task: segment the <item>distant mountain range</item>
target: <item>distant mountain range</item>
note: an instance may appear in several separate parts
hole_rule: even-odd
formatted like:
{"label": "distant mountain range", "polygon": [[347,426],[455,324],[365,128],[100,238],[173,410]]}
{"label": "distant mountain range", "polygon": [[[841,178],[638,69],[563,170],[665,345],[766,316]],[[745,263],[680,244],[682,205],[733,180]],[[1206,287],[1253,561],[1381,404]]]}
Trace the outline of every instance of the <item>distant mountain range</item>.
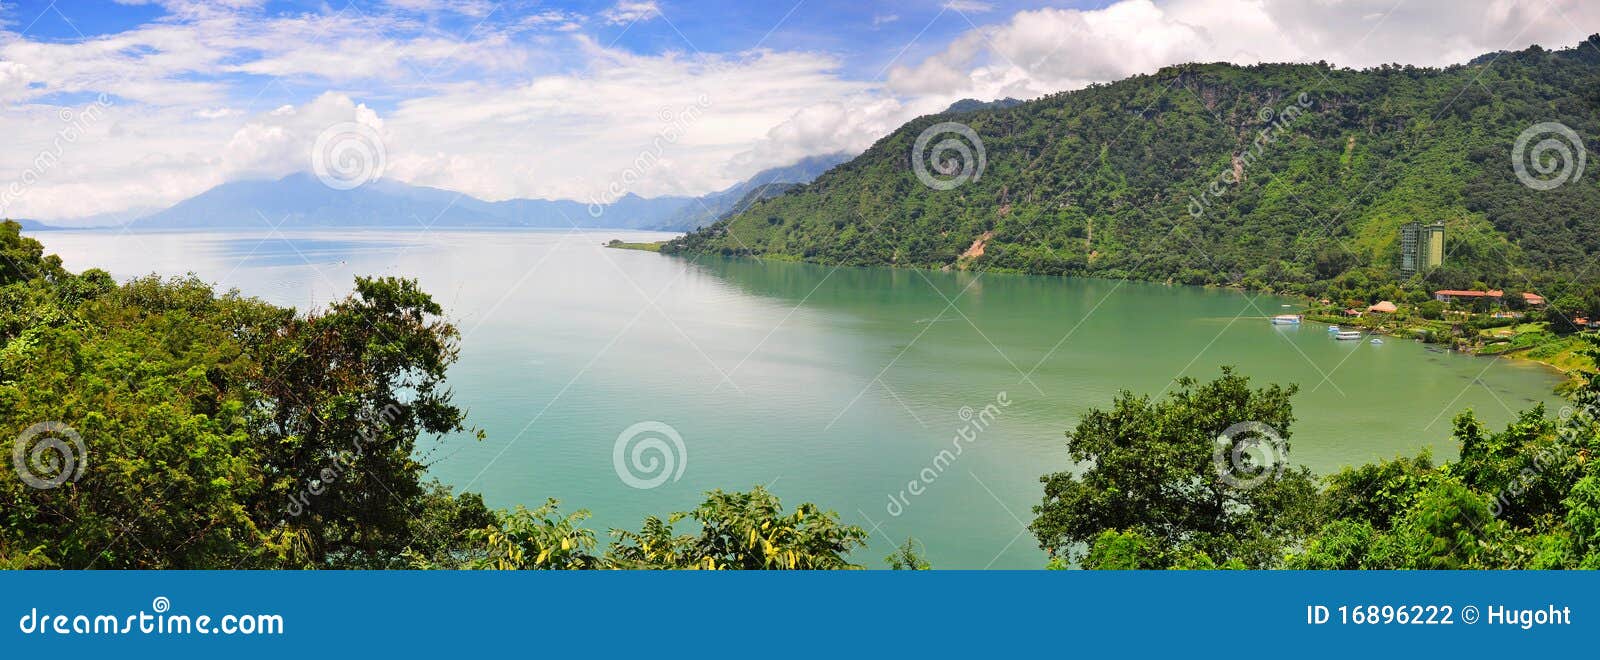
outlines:
{"label": "distant mountain range", "polygon": [[598,216],[591,215],[588,205],[582,202],[520,199],[492,203],[452,191],[382,180],[346,191],[330,188],[309,174],[298,173],[276,180],[241,181],[224,184],[135,222],[140,229],[379,227],[506,227],[561,228],[579,227],[648,228],[660,225],[670,215],[693,200],[686,197],[641,198],[630,194],[605,207]]}
{"label": "distant mountain range", "polygon": [[[20,219],[26,230],[119,226],[132,221],[138,229],[225,229],[375,227],[450,227],[604,228],[691,231],[812,182],[829,170],[854,158],[849,152],[808,157],[789,165],[768,169],[723,190],[698,197],[669,196],[646,198],[629,194],[595,212],[588,203],[568,200],[519,199],[491,202],[447,190],[382,180],[347,191],[327,187],[310,174],[296,173],[277,180],[254,180],[225,183],[160,211],[141,209],[46,223]],[[945,112],[951,114],[1011,108],[1023,102],[1010,98],[991,101],[960,99]]]}
{"label": "distant mountain range", "polygon": [[[629,194],[602,208],[571,200],[519,199],[491,202],[448,190],[382,180],[347,191],[328,187],[311,174],[297,173],[275,180],[256,180],[225,183],[163,210],[147,213],[133,221],[137,229],[230,229],[371,227],[468,228],[472,227],[605,228],[688,231],[710,223],[734,210],[782,192],[793,184],[808,183],[834,165],[849,159],[848,153],[806,158],[792,165],[766,170],[727,189],[699,197],[668,196],[647,198]],[[83,219],[49,224],[28,220],[20,221],[28,231],[90,225]],[[93,223],[99,226],[116,226],[129,219],[121,216],[117,222]]]}

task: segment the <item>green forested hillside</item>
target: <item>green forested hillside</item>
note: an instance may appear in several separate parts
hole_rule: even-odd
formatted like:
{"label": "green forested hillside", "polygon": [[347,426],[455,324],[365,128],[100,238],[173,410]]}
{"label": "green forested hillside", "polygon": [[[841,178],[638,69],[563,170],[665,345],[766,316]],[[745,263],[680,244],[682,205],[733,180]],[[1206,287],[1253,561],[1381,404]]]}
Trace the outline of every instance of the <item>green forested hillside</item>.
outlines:
{"label": "green forested hillside", "polygon": [[[1109,84],[1045,97],[1016,107],[919,118],[886,137],[861,156],[806,185],[667,245],[666,252],[713,252],[860,265],[974,268],[1167,280],[1192,284],[1240,285],[1322,295],[1400,281],[1398,229],[1408,221],[1444,222],[1449,234],[1445,267],[1428,275],[1431,286],[1531,288],[1600,277],[1600,268],[1589,268],[1600,250],[1600,166],[1592,162],[1579,180],[1543,192],[1521,184],[1513,169],[1512,148],[1522,131],[1542,122],[1560,122],[1588,141],[1600,135],[1600,40],[1600,34],[1573,48],[1498,53],[1444,69],[1393,66],[1359,71],[1318,64],[1268,65],[1187,64]],[[913,172],[913,144],[924,129],[944,121],[961,121],[980,135],[988,163],[980,178],[945,192],[922,185]],[[962,255],[987,235],[981,256]]]}

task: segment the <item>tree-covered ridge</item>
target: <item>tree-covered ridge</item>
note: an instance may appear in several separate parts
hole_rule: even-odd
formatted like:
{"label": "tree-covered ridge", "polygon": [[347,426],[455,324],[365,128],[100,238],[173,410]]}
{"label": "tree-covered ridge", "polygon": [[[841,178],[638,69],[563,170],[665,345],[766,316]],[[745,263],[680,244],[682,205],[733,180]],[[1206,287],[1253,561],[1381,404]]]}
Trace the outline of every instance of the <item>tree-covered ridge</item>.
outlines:
{"label": "tree-covered ridge", "polygon": [[[1444,222],[1449,233],[1447,266],[1430,275],[1435,286],[1545,287],[1576,279],[1600,278],[1593,263],[1600,249],[1600,168],[1588,167],[1581,180],[1544,192],[1522,185],[1515,175],[1510,152],[1519,133],[1538,122],[1561,122],[1581,136],[1600,136],[1600,40],[1600,34],[1573,48],[1500,53],[1443,69],[1391,66],[1359,71],[1314,64],[1188,64],[1005,108],[919,118],[884,138],[862,155],[805,186],[668,244],[666,251],[761,255],[854,265],[994,268],[1035,273],[1089,275],[1261,287],[1325,296],[1378,281],[1401,281],[1398,229],[1407,222]],[[983,140],[988,165],[981,177],[945,192],[920,184],[913,171],[913,143],[925,129],[944,121],[962,121]],[[977,259],[960,258],[975,240],[992,235]]]}

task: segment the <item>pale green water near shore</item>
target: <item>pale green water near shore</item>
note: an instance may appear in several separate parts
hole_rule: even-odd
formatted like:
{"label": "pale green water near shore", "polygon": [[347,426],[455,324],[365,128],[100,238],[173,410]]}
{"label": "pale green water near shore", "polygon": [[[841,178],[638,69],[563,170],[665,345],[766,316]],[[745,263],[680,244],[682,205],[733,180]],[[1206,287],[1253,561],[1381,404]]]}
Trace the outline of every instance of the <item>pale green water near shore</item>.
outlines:
{"label": "pale green water near shore", "polygon": [[[549,496],[594,512],[594,527],[637,526],[645,515],[692,507],[705,489],[767,485],[791,506],[809,499],[873,530],[873,547],[854,558],[873,567],[906,535],[919,537],[937,568],[1038,568],[1044,557],[1023,529],[1040,494],[1039,475],[1066,467],[1062,435],[1087,408],[1107,405],[1120,388],[1155,395],[1181,374],[1207,379],[1231,364],[1258,383],[1300,383],[1290,458],[1320,472],[1431,447],[1439,458],[1454,457],[1450,417],[1469,407],[1497,426],[1536,402],[1556,403],[1556,376],[1539,365],[1442,353],[1411,341],[1335,342],[1319,326],[1273,327],[1265,319],[1292,301],[1235,292],[1109,281],[832,267],[712,258],[697,259],[601,248],[603,241],[655,241],[667,236],[640,232],[440,232],[363,230],[295,233],[175,233],[41,232],[34,235],[75,270],[103,267],[121,279],[142,273],[189,273],[273,302],[305,309],[346,294],[356,274],[418,277],[466,335],[451,383],[474,423],[488,431],[487,441],[424,442],[434,475],[447,483],[483,493],[492,506],[536,505]],[[652,489],[631,488],[615,471],[612,449],[623,430],[645,420],[669,424],[683,438],[682,475]],[[934,460],[968,422],[962,410],[983,410],[1002,391],[1010,403],[953,463]],[[889,497],[932,474],[925,491],[892,508]]]}

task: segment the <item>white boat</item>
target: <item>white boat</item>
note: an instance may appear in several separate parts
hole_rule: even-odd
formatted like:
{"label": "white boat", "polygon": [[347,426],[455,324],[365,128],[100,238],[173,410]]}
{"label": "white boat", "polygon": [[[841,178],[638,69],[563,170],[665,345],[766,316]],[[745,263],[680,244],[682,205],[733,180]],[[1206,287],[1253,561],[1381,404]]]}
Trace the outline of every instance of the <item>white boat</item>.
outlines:
{"label": "white boat", "polygon": [[1381,345],[1385,342],[1380,338],[1373,338],[1370,340],[1370,344],[1375,345]]}
{"label": "white boat", "polygon": [[1362,333],[1359,331],[1339,331],[1334,334],[1335,339],[1343,341],[1350,340],[1356,340],[1362,338]]}
{"label": "white boat", "polygon": [[1299,325],[1302,320],[1302,316],[1291,314],[1285,314],[1283,315],[1274,316],[1271,320],[1272,324],[1277,325]]}
{"label": "white boat", "polygon": [[1341,331],[1340,327],[1337,325],[1330,325],[1326,331],[1330,334],[1335,334]]}

